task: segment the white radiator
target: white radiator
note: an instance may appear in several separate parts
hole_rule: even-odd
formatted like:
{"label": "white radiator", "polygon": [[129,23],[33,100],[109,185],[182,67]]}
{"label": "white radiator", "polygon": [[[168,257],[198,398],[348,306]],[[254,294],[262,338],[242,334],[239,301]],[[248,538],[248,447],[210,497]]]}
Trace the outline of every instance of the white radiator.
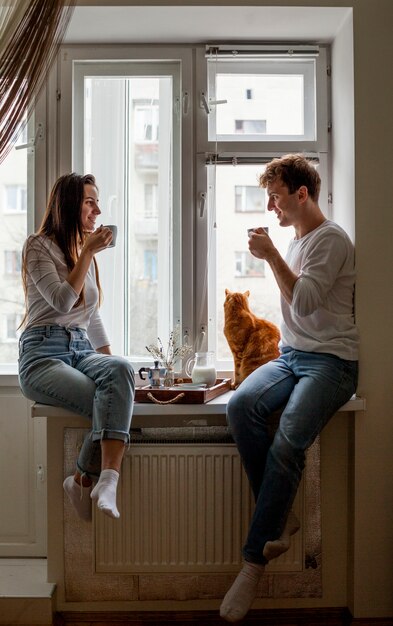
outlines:
{"label": "white radiator", "polygon": [[[246,477],[235,445],[231,443],[174,443],[160,442],[132,444],[124,459],[121,480],[118,490],[118,505],[121,515],[120,520],[112,520],[103,514],[95,513],[95,571],[124,573],[147,572],[238,572],[242,560],[241,550],[247,531],[253,508],[252,498]],[[269,572],[293,572],[303,570],[303,547],[302,530],[292,538],[291,550],[268,565]],[[304,501],[302,483],[293,508],[301,521]]]}

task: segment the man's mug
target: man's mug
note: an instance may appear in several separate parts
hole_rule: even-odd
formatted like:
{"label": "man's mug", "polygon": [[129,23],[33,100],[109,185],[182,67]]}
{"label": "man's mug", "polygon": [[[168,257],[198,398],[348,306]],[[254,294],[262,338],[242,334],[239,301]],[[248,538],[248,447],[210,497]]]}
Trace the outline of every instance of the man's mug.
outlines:
{"label": "man's mug", "polygon": [[107,224],[103,226],[106,228],[109,228],[112,232],[112,240],[110,244],[106,247],[114,247],[116,243],[117,235],[117,226],[112,224],[108,225]]}

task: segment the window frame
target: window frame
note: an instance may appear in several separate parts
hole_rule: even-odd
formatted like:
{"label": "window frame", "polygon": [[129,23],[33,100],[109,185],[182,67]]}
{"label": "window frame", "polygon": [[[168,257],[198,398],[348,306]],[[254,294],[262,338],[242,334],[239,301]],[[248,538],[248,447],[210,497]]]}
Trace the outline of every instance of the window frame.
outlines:
{"label": "window frame", "polygon": [[[217,153],[224,158],[232,159],[234,155],[249,157],[267,161],[277,155],[298,151],[309,157],[318,157],[322,180],[321,208],[330,217],[330,207],[327,199],[329,186],[328,176],[330,172],[329,155],[328,113],[329,109],[327,71],[330,49],[328,45],[319,46],[319,53],[316,60],[316,119],[317,137],[315,141],[263,141],[263,149],[258,141],[228,141],[208,140],[208,120],[201,96],[208,94],[208,77],[205,45],[182,46],[176,45],[161,46],[103,45],[97,47],[87,45],[66,45],[61,47],[54,76],[49,86],[49,112],[48,119],[57,129],[57,133],[48,153],[57,156],[47,164],[48,178],[48,191],[58,175],[70,170],[72,163],[72,123],[71,119],[72,91],[71,86],[73,61],[77,59],[102,60],[181,60],[181,87],[182,99],[177,105],[182,116],[181,135],[182,154],[181,173],[181,211],[179,217],[182,241],[181,250],[174,264],[181,268],[181,303],[178,318],[173,321],[181,324],[181,336],[192,345],[194,350],[215,349],[215,324],[208,312],[213,296],[208,278],[208,272],[215,272],[215,263],[212,257],[212,243],[209,238],[209,223],[213,219],[208,207],[212,199],[212,190],[208,188],[206,160],[209,155]],[[233,363],[217,362],[218,372],[225,373],[233,369]]]}
{"label": "window frame", "polygon": [[[315,58],[315,116],[316,134],[313,140],[289,140],[285,138],[279,141],[274,137],[258,141],[253,141],[246,137],[243,141],[223,141],[213,133],[213,139],[209,137],[209,120],[214,111],[207,113],[204,103],[209,102],[209,77],[206,53],[211,46],[196,51],[196,86],[199,104],[196,114],[197,142],[196,173],[196,202],[201,205],[201,199],[205,198],[204,212],[200,211],[196,226],[196,270],[195,297],[200,306],[196,314],[195,322],[200,342],[199,349],[207,349],[217,353],[216,317],[217,305],[217,298],[212,279],[208,280],[207,265],[209,269],[209,278],[216,273],[215,242],[215,202],[211,179],[208,175],[210,167],[207,163],[213,164],[216,155],[229,164],[239,165],[243,162],[267,162],[276,156],[280,156],[288,153],[301,152],[307,157],[318,160],[322,182],[320,196],[320,207],[327,217],[331,217],[331,207],[328,199],[330,182],[328,114],[329,110],[328,87],[328,62],[330,51],[329,46],[321,45]],[[233,371],[233,360],[216,358],[217,371],[229,374]],[[307,47],[299,44],[299,53]],[[297,46],[291,46],[296,55]],[[262,46],[255,46],[254,53]],[[230,50],[232,46],[221,46]],[[270,46],[264,46],[265,53]],[[275,53],[277,46],[271,46]],[[205,278],[198,280],[198,275]],[[236,46],[238,50],[243,48]]]}
{"label": "window frame", "polygon": [[[62,45],[59,51],[57,69],[59,78],[57,88],[58,112],[57,175],[70,171],[77,171],[82,165],[73,159],[72,137],[83,137],[82,128],[72,120],[73,86],[75,75],[76,62],[84,62],[93,65],[97,63],[115,66],[119,69],[121,63],[156,63],[162,68],[166,65],[176,63],[180,64],[180,99],[174,103],[175,112],[180,118],[180,136],[181,154],[179,166],[180,175],[174,177],[174,185],[178,185],[179,210],[173,214],[173,227],[175,232],[179,233],[177,245],[173,255],[173,326],[180,324],[182,335],[193,342],[193,307],[192,274],[194,265],[193,220],[193,195],[194,173],[193,160],[194,138],[192,119],[193,103],[193,56],[192,49],[184,46],[163,46],[105,45],[97,47],[87,45]],[[133,361],[135,367],[139,367],[151,359],[146,351],[146,357]],[[171,327],[165,330],[169,334]]]}

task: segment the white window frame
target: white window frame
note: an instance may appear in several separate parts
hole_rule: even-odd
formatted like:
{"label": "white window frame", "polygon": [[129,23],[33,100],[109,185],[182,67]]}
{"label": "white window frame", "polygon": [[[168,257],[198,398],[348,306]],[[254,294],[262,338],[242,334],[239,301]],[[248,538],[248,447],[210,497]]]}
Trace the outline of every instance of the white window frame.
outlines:
{"label": "white window frame", "polygon": [[[71,171],[80,171],[83,166],[73,155],[72,140],[83,141],[83,134],[80,123],[72,120],[72,106],[74,94],[72,86],[74,80],[79,80],[77,73],[82,61],[93,66],[99,64],[102,73],[106,62],[109,75],[121,75],[121,66],[126,77],[128,63],[139,63],[141,67],[139,75],[143,76],[143,64],[156,64],[158,75],[165,72],[165,65],[179,64],[180,68],[180,89],[181,97],[174,104],[174,114],[181,118],[180,131],[181,153],[174,169],[173,180],[173,195],[179,197],[178,209],[173,212],[173,227],[176,239],[172,261],[173,269],[173,320],[160,316],[160,321],[163,331],[160,336],[167,336],[172,327],[180,323],[182,335],[187,336],[188,341],[193,341],[193,313],[194,299],[192,285],[193,259],[194,255],[193,234],[193,151],[194,145],[192,119],[193,65],[193,54],[190,48],[180,47],[101,46],[99,47],[87,46],[62,46],[59,53],[57,70],[59,78],[57,89],[59,130],[57,150],[58,154],[58,175]],[[146,359],[133,362],[136,367],[152,360],[146,352]],[[79,154],[83,154],[83,149],[76,150]],[[162,298],[168,298],[168,294],[162,294]]]}
{"label": "white window frame", "polygon": [[[283,140],[265,136],[263,141],[250,141],[248,136],[242,141],[221,141],[219,137],[208,140],[208,119],[202,97],[213,99],[209,91],[206,52],[206,45],[189,46],[102,46],[98,47],[74,45],[61,47],[56,70],[58,79],[51,82],[49,100],[49,123],[57,127],[58,133],[55,139],[56,158],[48,162],[48,191],[58,175],[73,169],[72,152],[72,83],[73,63],[76,59],[117,61],[122,60],[160,61],[179,60],[181,64],[182,100],[176,104],[182,116],[181,133],[182,150],[181,175],[181,212],[178,217],[181,236],[181,247],[173,261],[175,267],[181,268],[179,303],[178,314],[174,322],[180,322],[183,334],[193,346],[194,350],[209,349],[215,350],[215,320],[208,316],[215,297],[208,279],[210,272],[215,272],[214,243],[209,236],[210,226],[214,218],[211,200],[214,191],[208,187],[206,161],[208,155],[217,154],[229,160],[233,157],[268,161],[274,156],[296,151],[319,160],[322,183],[320,202],[322,210],[330,217],[328,173],[330,172],[329,157],[328,112],[329,108],[327,74],[329,46],[319,46],[319,53],[315,60],[316,104],[316,138],[312,140]],[[217,362],[217,370],[223,373],[232,370],[233,362]]]}
{"label": "white window frame", "polygon": [[[209,75],[208,68],[207,51],[211,48],[220,48],[229,53],[235,48],[239,53],[251,56],[260,54],[262,58],[274,57],[284,49],[289,50],[283,46],[208,46],[204,51],[196,50],[196,86],[199,107],[196,111],[197,134],[196,183],[196,201],[203,210],[197,211],[196,236],[196,280],[195,285],[196,301],[200,303],[199,309],[196,313],[196,323],[199,336],[199,346],[217,352],[216,321],[217,299],[214,282],[207,279],[216,273],[216,256],[214,190],[212,181],[213,177],[207,177],[211,166],[206,167],[207,162],[213,163],[217,155],[228,164],[255,163],[268,162],[272,157],[300,151],[306,156],[318,160],[322,183],[319,201],[321,208],[327,216],[331,216],[329,200],[329,149],[328,116],[329,107],[328,92],[328,64],[329,50],[327,46],[292,46],[289,55],[301,56],[302,50],[315,55],[316,48],[318,53],[315,57],[315,98],[308,94],[309,105],[315,108],[314,122],[315,126],[315,138],[308,130],[304,137],[288,137],[264,136],[257,141],[249,135],[239,142],[239,135],[223,139],[212,130],[216,107],[225,105],[214,105],[215,95],[213,81],[214,71]],[[233,372],[233,360],[217,360],[217,369],[223,373]],[[237,62],[228,62],[228,67],[232,74]],[[239,73],[244,66],[243,61],[238,65]]]}

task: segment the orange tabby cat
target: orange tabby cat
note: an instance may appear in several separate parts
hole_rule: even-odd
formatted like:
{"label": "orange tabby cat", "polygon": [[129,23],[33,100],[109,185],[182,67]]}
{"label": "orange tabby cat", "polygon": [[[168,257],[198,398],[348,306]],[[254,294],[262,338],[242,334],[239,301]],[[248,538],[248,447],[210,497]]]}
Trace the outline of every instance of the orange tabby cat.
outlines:
{"label": "orange tabby cat", "polygon": [[224,304],[224,333],[234,358],[234,367],[235,377],[234,384],[235,388],[253,371],[261,365],[279,356],[278,344],[280,337],[280,332],[276,325],[255,315],[250,311],[248,300],[250,292],[231,292],[227,289],[225,290],[226,298]]}

